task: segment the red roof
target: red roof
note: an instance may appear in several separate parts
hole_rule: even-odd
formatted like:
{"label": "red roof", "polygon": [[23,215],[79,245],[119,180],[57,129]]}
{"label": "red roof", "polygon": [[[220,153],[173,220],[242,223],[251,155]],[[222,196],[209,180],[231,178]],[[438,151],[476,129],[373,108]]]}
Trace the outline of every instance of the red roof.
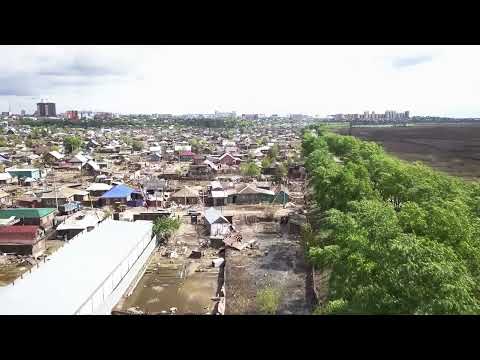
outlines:
{"label": "red roof", "polygon": [[184,151],[180,153],[180,156],[194,156],[195,154],[191,151]]}
{"label": "red roof", "polygon": [[34,225],[12,225],[8,226],[0,226],[0,244],[33,244],[37,242],[37,234],[39,227]]}

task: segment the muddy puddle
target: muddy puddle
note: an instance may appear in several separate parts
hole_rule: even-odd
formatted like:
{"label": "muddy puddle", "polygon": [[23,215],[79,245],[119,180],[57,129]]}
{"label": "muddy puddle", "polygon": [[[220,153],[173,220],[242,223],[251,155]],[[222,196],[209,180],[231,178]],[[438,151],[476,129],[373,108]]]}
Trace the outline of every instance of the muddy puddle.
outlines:
{"label": "muddy puddle", "polygon": [[218,280],[218,269],[209,269],[203,272],[195,272],[193,264],[186,262],[171,264],[154,263],[150,265],[145,274],[140,281],[131,296],[125,299],[121,309],[126,310],[135,307],[145,313],[170,313],[169,309],[173,307],[177,308],[176,314],[205,314],[212,311],[214,304],[211,298],[215,296],[217,290]]}

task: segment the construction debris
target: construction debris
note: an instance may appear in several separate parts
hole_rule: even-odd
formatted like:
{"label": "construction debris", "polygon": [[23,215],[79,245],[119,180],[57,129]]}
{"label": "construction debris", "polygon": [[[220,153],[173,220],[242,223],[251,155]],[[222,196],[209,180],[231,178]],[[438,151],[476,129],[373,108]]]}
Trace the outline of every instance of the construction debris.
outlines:
{"label": "construction debris", "polygon": [[190,255],[189,258],[196,259],[197,259],[201,258],[202,254],[201,251],[197,250],[192,250]]}
{"label": "construction debris", "polygon": [[215,267],[220,267],[225,261],[225,259],[223,258],[216,258],[218,259],[213,259],[212,262],[212,266]]}
{"label": "construction debris", "polygon": [[227,246],[237,250],[243,250],[248,244],[242,242],[242,235],[239,233],[233,233],[233,232],[223,239],[224,244]]}
{"label": "construction debris", "polygon": [[141,315],[145,313],[142,311],[137,307],[132,307],[128,309],[127,308],[127,313],[134,315]]}

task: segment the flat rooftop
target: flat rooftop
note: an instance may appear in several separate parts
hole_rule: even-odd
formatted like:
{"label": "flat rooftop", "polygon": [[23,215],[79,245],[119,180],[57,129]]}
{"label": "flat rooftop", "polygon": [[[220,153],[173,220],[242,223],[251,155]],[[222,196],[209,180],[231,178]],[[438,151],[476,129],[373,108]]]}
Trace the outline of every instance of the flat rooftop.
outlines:
{"label": "flat rooftop", "polygon": [[12,285],[0,288],[0,314],[21,314],[42,315],[73,314],[81,307],[84,302],[122,261],[127,258],[129,254],[146,235],[151,233],[152,223],[147,221],[125,222],[108,219],[101,223],[91,232],[83,233],[66,244],[56,252],[37,268],[33,268],[31,273],[25,274],[23,279],[19,279]]}

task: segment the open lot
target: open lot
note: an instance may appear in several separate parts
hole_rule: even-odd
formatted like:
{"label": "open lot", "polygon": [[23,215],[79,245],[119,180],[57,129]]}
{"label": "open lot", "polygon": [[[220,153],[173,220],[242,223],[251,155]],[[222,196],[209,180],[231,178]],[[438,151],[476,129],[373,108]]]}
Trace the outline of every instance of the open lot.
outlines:
{"label": "open lot", "polygon": [[[388,152],[408,161],[420,161],[438,170],[470,180],[480,180],[480,125],[464,124],[466,125],[434,125],[399,127],[361,127],[352,129],[352,135],[382,144]],[[343,134],[348,133],[348,129],[337,130]]]}
{"label": "open lot", "polygon": [[[192,251],[200,248],[200,241],[203,237],[199,233],[201,228],[191,224],[184,223],[174,238],[170,240],[167,246],[162,246],[153,254],[143,275],[130,296],[125,296],[117,305],[113,311],[120,312],[127,312],[132,310],[144,313],[153,314],[170,313],[170,308],[176,308],[176,314],[200,314],[211,313],[214,309],[215,304],[212,300],[216,295],[218,290],[219,268],[211,267],[212,259],[218,258],[218,251],[214,249],[202,249],[202,257],[198,259],[192,259],[188,257]],[[172,257],[167,255],[174,250],[177,256]]]}
{"label": "open lot", "polygon": [[[242,236],[244,241],[256,240],[257,248],[238,251],[231,249],[227,249],[226,256],[225,282],[226,298],[226,314],[258,314],[256,298],[258,291],[266,287],[274,288],[280,290],[280,302],[277,314],[309,314],[309,308],[306,296],[306,283],[307,271],[301,247],[297,237],[290,236],[276,223],[267,223],[262,222],[249,225],[245,224],[237,227]],[[273,230],[277,224],[278,232]]]}

